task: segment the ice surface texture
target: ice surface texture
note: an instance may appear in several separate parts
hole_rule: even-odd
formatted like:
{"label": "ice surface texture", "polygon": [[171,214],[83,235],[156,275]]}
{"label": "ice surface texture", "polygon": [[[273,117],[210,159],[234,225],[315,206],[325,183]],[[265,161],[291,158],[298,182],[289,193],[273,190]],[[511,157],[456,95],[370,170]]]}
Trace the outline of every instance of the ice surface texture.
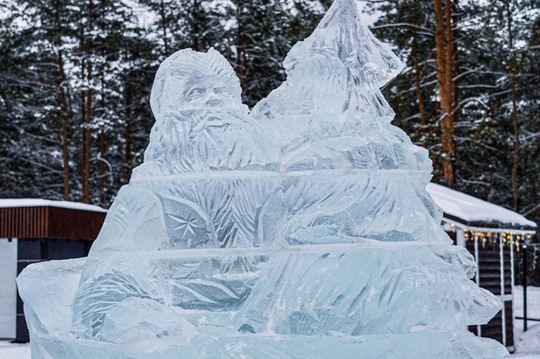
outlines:
{"label": "ice surface texture", "polygon": [[474,285],[475,262],[464,248],[456,247],[440,227],[441,213],[425,190],[432,169],[426,150],[413,145],[403,132],[390,124],[393,114],[379,88],[399,73],[403,65],[359,20],[357,5],[354,0],[336,0],[312,36],[294,46],[285,61],[288,79],[250,112],[240,99],[240,84],[228,62],[214,49],[201,53],[183,49],[164,61],[157,72],[150,102],[156,119],[143,165],[135,169],[130,185],[121,188],[87,260],[45,263],[28,267],[18,279],[32,336],[34,358],[281,358],[501,358],[508,354],[499,343],[474,337],[465,327],[488,322],[501,307],[500,300]]}

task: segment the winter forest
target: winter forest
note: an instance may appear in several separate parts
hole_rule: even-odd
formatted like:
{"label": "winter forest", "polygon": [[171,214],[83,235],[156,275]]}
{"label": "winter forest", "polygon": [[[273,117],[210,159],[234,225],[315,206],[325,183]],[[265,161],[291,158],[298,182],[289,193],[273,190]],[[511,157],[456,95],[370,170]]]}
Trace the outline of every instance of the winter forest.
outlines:
{"label": "winter forest", "polygon": [[[332,0],[2,0],[0,6],[0,197],[35,197],[86,202],[108,207],[120,187],[129,181],[131,170],[141,163],[154,120],[148,103],[154,75],[160,62],[174,51],[188,47],[201,52],[214,47],[230,61],[241,80],[244,102],[251,107],[286,79],[281,63],[291,46],[311,33],[330,5]],[[364,10],[376,37],[390,44],[407,66],[403,73],[384,88],[384,94],[396,112],[394,124],[405,130],[416,143],[427,148],[434,163],[434,181],[518,211],[532,219],[540,219],[540,0],[365,0]]]}

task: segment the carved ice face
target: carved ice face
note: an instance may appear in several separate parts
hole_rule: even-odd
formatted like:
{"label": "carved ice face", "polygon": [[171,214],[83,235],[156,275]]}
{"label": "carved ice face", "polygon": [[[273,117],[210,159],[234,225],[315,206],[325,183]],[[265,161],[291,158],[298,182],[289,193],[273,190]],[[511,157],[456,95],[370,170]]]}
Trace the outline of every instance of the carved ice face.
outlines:
{"label": "carved ice face", "polygon": [[183,101],[179,105],[184,109],[212,108],[235,107],[237,106],[237,102],[229,87],[221,80],[216,76],[208,76],[195,81],[184,91],[182,99]]}
{"label": "carved ice face", "polygon": [[174,68],[166,78],[163,90],[163,110],[166,112],[172,112],[184,110],[199,109],[214,109],[228,107],[237,107],[237,101],[230,89],[220,77],[213,75],[201,76],[194,75],[187,78],[178,78],[174,73]]}
{"label": "carved ice face", "polygon": [[151,96],[151,104],[155,117],[159,121],[165,113],[189,110],[197,110],[208,109],[213,110],[222,108],[235,109],[242,107],[240,82],[228,61],[214,49],[210,49],[207,53],[196,52],[190,49],[185,49],[177,52],[166,59],[160,66],[156,75]]}

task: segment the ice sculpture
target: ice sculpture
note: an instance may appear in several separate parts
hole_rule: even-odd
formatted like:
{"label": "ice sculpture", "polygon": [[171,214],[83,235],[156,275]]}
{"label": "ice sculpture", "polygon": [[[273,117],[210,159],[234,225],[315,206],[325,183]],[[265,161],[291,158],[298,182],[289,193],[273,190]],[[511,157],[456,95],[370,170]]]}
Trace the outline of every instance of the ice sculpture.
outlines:
{"label": "ice sculpture", "polygon": [[509,353],[499,344],[467,333],[466,326],[487,323],[501,307],[499,300],[470,281],[476,266],[466,249],[454,246],[440,227],[441,213],[425,191],[432,167],[425,150],[413,145],[404,132],[389,124],[394,114],[378,89],[402,69],[401,62],[362,25],[355,0],[336,0],[312,36],[294,46],[285,61],[288,80],[255,107],[251,114],[241,102],[239,82],[227,61],[213,49],[204,54],[185,49],[170,56],[159,68],[150,99],[156,120],[143,164],[135,170],[130,184],[122,188],[109,212],[103,228],[87,260],[42,263],[28,267],[18,279],[32,338],[33,357],[58,359],[91,358],[407,358],[503,358]]}

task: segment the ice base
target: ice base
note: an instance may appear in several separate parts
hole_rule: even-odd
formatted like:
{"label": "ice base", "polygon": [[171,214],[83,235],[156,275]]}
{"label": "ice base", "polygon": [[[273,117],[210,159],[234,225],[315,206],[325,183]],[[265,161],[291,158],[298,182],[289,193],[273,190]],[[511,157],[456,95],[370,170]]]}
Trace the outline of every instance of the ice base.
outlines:
{"label": "ice base", "polygon": [[[349,335],[343,334],[343,318],[336,317],[333,323],[337,330],[324,333],[313,332],[314,323],[305,322],[297,327],[300,332],[287,334],[239,333],[237,326],[250,315],[194,310],[174,309],[178,317],[161,324],[172,329],[171,322],[181,323],[181,332],[153,336],[150,332],[136,340],[116,343],[84,339],[76,336],[71,330],[71,305],[86,259],[40,263],[29,266],[18,279],[24,301],[41,304],[24,307],[29,321],[34,359],[66,359],[91,358],[116,359],[135,358],[139,359],[198,358],[251,358],[255,359],[276,358],[284,359],[303,358],[400,358],[440,358],[457,359],[480,358],[505,358],[508,354],[504,348],[492,340],[478,338],[460,327],[457,318],[452,318],[461,300],[478,300],[477,305],[486,306],[485,300],[492,297],[470,299],[466,296],[469,279],[462,281],[463,287],[456,293],[437,293],[446,283],[434,280],[459,262],[460,247],[447,247],[446,253],[440,253],[441,245],[426,246],[411,259],[410,254],[418,252],[418,245],[413,243],[395,245],[367,242],[348,249],[346,254],[334,246],[314,246],[306,251],[292,248],[263,251],[263,256],[297,256],[302,255],[306,261],[327,259],[330,265],[313,267],[316,271],[307,276],[322,276],[319,283],[324,283],[324,276],[330,276],[346,268],[348,260],[333,262],[331,258],[348,256],[356,262],[373,260],[390,264],[389,271],[403,268],[388,283],[372,277],[374,273],[359,273],[357,281],[342,284],[348,295],[355,290],[357,303],[368,310],[361,312],[368,316],[363,318],[365,334]],[[149,261],[186,261],[186,255],[177,256],[178,251],[168,251],[153,257]],[[108,261],[124,264],[138,262],[148,257],[141,253],[135,257],[113,256]],[[371,281],[376,287],[377,297],[370,298],[370,293],[362,297],[360,287]],[[183,252],[196,252],[190,258],[207,258],[214,255],[211,251],[188,250]],[[429,254],[438,264],[435,269],[426,266],[425,254]],[[445,296],[455,303],[442,303],[436,300]],[[408,307],[403,301],[404,296],[412,297]],[[485,318],[475,318],[478,323],[493,314],[485,312]],[[238,249],[245,255],[254,255],[248,250]],[[387,325],[392,320],[401,322],[401,325]],[[39,293],[48,293],[44,298],[34,298]],[[331,323],[326,323],[320,328],[332,327]],[[299,297],[305,288],[297,288]],[[230,327],[230,322],[237,322],[236,327]],[[309,278],[298,278],[307,283]],[[57,278],[52,284],[49,278]],[[328,295],[321,289],[320,295]],[[309,313],[317,313],[315,307]],[[440,303],[436,307],[429,303]],[[278,322],[280,316],[273,316]],[[149,313],[139,313],[142,317]]]}
{"label": "ice base", "polygon": [[[160,349],[160,342],[140,343],[136,345],[117,345],[106,343],[96,343],[92,341],[54,336],[46,336],[42,337],[43,350],[33,358],[77,359],[82,358],[121,359],[129,358],[136,359],[215,359],[232,358],[255,359],[326,359],[330,358],[351,359],[431,359],[435,358],[448,359],[462,359],[485,358],[496,359],[508,357],[508,353],[495,342],[488,339],[479,339],[469,332],[429,331],[403,335],[383,336],[337,337],[287,336],[241,335],[229,336],[219,333],[220,337],[208,335],[199,335],[191,339],[188,345],[174,344]],[[179,343],[184,338],[178,338]]]}
{"label": "ice base", "polygon": [[[501,358],[508,354],[499,343],[474,337],[463,329],[464,325],[486,324],[502,308],[499,300],[472,282],[476,267],[472,257],[464,248],[451,245],[447,236],[436,223],[440,214],[422,188],[427,174],[391,170],[367,171],[325,171],[288,173],[239,171],[218,174],[187,174],[149,179],[139,178],[121,190],[99,236],[108,240],[95,242],[88,259],[42,263],[30,266],[17,278],[31,332],[34,359],[121,358],[330,358]],[[406,214],[402,217],[391,216],[389,209],[398,209]],[[199,224],[188,228],[185,223]]]}

